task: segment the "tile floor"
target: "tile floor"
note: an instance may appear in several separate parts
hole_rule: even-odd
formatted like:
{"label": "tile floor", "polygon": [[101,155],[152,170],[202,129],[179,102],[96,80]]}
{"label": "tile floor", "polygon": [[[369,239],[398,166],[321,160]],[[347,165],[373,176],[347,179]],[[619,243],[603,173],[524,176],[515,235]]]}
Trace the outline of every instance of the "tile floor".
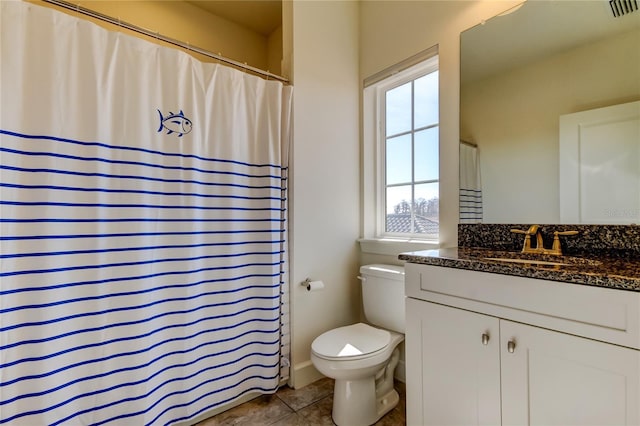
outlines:
{"label": "tile floor", "polygon": [[[266,425],[273,426],[334,426],[331,416],[332,407],[333,379],[324,378],[298,390],[283,386],[275,395],[263,395],[236,407],[200,422],[195,426],[208,426],[235,425],[258,426]],[[395,387],[400,396],[400,402],[396,407],[375,424],[377,426],[400,426],[406,424],[405,409],[405,387],[403,383],[396,381]]]}

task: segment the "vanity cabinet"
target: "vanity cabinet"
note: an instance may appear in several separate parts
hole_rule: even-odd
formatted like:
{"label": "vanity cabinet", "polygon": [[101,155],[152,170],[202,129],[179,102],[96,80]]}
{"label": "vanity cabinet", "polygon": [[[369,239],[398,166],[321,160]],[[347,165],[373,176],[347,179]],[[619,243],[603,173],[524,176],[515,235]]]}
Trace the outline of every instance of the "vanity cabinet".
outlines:
{"label": "vanity cabinet", "polygon": [[[407,424],[416,425],[640,425],[640,293],[600,288],[426,265],[406,264],[405,268],[407,296],[406,360],[407,366]],[[593,303],[600,304],[601,310],[589,313]]]}

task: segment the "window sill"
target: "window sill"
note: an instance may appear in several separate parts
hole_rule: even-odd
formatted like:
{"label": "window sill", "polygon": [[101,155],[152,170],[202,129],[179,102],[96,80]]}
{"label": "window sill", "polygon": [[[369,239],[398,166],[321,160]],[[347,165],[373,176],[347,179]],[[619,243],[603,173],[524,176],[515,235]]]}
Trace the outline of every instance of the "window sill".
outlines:
{"label": "window sill", "polygon": [[359,240],[361,252],[367,253],[396,256],[403,252],[438,249],[440,244],[436,241],[406,240],[398,239],[389,239],[361,238]]}

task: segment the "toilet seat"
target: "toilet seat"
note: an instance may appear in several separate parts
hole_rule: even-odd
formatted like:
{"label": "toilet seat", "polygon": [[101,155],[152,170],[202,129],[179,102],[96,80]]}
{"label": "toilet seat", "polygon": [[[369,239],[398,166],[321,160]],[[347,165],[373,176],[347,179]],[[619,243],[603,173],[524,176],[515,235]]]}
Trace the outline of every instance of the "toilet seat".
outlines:
{"label": "toilet seat", "polygon": [[313,353],[319,357],[329,360],[355,360],[370,357],[383,350],[388,346],[391,341],[391,335],[388,331],[376,328],[363,323],[359,323],[348,326],[341,327],[328,331],[319,336],[313,341],[311,349]]}

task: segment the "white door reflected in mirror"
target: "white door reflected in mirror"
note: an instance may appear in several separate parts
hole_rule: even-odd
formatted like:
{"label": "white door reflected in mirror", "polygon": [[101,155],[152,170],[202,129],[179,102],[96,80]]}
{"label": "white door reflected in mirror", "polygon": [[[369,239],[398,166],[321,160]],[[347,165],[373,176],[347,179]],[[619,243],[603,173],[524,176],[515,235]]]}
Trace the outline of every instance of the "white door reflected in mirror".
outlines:
{"label": "white door reflected in mirror", "polygon": [[623,104],[560,116],[560,165],[560,214],[562,223],[608,224],[640,223],[640,101]]}

